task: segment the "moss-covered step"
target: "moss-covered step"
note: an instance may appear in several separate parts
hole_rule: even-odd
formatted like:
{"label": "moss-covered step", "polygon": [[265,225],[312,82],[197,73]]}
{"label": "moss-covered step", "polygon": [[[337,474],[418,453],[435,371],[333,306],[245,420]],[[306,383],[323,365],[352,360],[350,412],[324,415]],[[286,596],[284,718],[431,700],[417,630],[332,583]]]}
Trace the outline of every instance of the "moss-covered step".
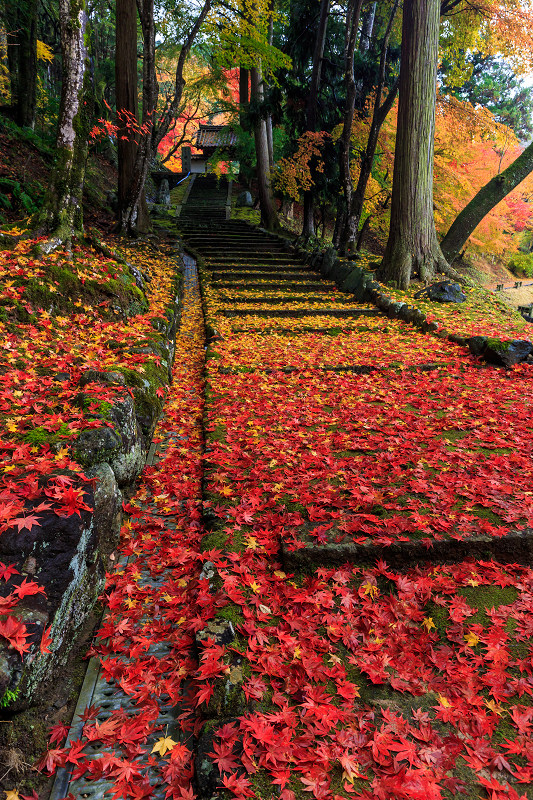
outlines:
{"label": "moss-covered step", "polygon": [[257,267],[247,270],[228,268],[223,270],[217,269],[211,271],[211,277],[212,281],[244,280],[255,280],[264,281],[268,280],[279,281],[304,281],[309,279],[313,280],[319,277],[317,273],[309,269],[304,268],[300,269],[288,269],[281,271],[275,271],[270,267]]}
{"label": "moss-covered step", "polygon": [[329,531],[327,537],[331,540],[321,545],[309,535],[300,536],[301,549],[293,549],[294,545],[281,542],[282,560],[286,570],[307,570],[326,565],[337,565],[349,563],[360,565],[375,565],[378,560],[383,560],[392,567],[404,569],[416,564],[433,563],[454,563],[469,558],[485,560],[495,559],[503,563],[517,563],[531,566],[533,562],[533,529],[528,528],[522,531],[511,531],[500,537],[484,535],[475,535],[459,540],[451,538],[440,540],[432,540],[430,547],[428,541],[422,538],[399,542],[386,546],[367,543],[344,542],[335,543],[335,531]]}
{"label": "moss-covered step", "polygon": [[306,309],[284,310],[272,308],[267,310],[259,309],[226,309],[221,312],[222,315],[229,318],[233,317],[254,316],[266,318],[271,317],[301,318],[306,317],[324,317],[326,316],[334,318],[354,318],[364,316],[378,316],[382,313],[377,309],[373,308],[364,308],[342,309],[324,307],[321,309]]}
{"label": "moss-covered step", "polygon": [[[306,293],[304,297],[298,296],[288,293],[277,295],[252,296],[235,294],[229,295],[219,291],[218,296],[219,301],[229,304],[270,304],[275,305],[292,302],[328,303],[332,301],[331,293],[324,292],[323,294],[308,294]],[[248,287],[243,287],[243,291],[247,291]],[[266,290],[271,287],[265,287]]]}
{"label": "moss-covered step", "polygon": [[271,268],[285,267],[302,268],[304,261],[289,257],[267,256],[261,256],[256,254],[236,257],[230,254],[220,254],[215,257],[203,257],[207,268],[213,268],[222,265],[230,265],[241,266],[254,265],[267,266]]}
{"label": "moss-covered step", "polygon": [[212,284],[213,288],[219,290],[227,289],[241,290],[241,289],[262,291],[266,290],[277,291],[287,291],[300,294],[325,291],[334,291],[336,288],[333,283],[330,287],[325,283],[311,282],[313,281],[296,283],[287,280],[283,283],[281,280],[264,282],[264,283],[239,280],[230,281],[226,280],[214,281]]}
{"label": "moss-covered step", "polygon": [[190,237],[191,240],[195,242],[197,247],[206,253],[215,252],[219,252],[226,249],[234,252],[247,253],[253,250],[257,252],[272,252],[288,254],[292,254],[290,249],[281,244],[262,239],[256,239],[252,240],[241,238],[236,239],[223,237],[214,237],[211,240],[207,237]]}
{"label": "moss-covered step", "polygon": [[213,280],[220,279],[232,279],[236,277],[243,278],[254,277],[262,280],[271,279],[278,280],[301,279],[318,279],[318,273],[303,265],[292,267],[274,268],[270,265],[254,265],[248,268],[231,264],[223,264],[219,266],[210,265],[209,268]]}

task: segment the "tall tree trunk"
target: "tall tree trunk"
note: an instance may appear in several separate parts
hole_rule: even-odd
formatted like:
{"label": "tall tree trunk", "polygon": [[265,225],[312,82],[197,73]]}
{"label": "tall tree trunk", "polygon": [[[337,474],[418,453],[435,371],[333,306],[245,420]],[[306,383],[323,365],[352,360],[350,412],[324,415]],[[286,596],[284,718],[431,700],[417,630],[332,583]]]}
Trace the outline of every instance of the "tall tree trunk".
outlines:
{"label": "tall tree trunk", "polygon": [[37,40],[38,0],[20,0],[4,12],[3,17],[7,32],[7,44],[8,68],[10,77],[11,99],[14,120],[22,127],[34,127],[36,108],[37,54]]}
{"label": "tall tree trunk", "polygon": [[[261,213],[261,225],[269,230],[277,230],[280,226],[271,187],[268,145],[265,120],[258,113],[254,122],[254,133],[256,156],[258,188]],[[251,78],[251,91],[252,97],[259,106],[262,100],[262,79],[260,65],[252,68],[250,72]]]}
{"label": "tall tree trunk", "polygon": [[[269,158],[269,165],[271,171],[274,165],[273,127],[272,116],[270,111],[265,118],[266,128],[267,142]],[[270,2],[270,11],[268,31],[268,43],[271,47],[273,44],[273,9],[274,3]],[[265,88],[265,83],[263,78],[263,95]]]}
{"label": "tall tree trunk", "polygon": [[433,176],[436,91],[440,5],[439,0],[405,0],[403,9],[402,42],[398,115],[389,237],[379,275],[382,281],[395,281],[400,288],[407,288],[412,274],[417,273],[424,282],[430,280],[437,270],[448,267],[437,240],[433,212]]}
{"label": "tall tree trunk", "polygon": [[441,243],[441,251],[450,264],[454,261],[472,233],[487,213],[533,171],[533,144],[532,142],[512,164],[482,187],[474,197],[458,215],[443,239]]}
{"label": "tall tree trunk", "polygon": [[116,38],[115,71],[116,98],[118,137],[117,141],[118,151],[118,219],[120,220],[127,207],[133,176],[138,144],[139,129],[137,58],[137,9],[136,0],[116,0],[116,23],[115,32]]}
{"label": "tall tree trunk", "polygon": [[149,220],[144,218],[141,200],[152,156],[152,144],[158,89],[155,66],[155,37],[154,4],[153,0],[137,0],[137,6],[139,13],[143,42],[143,82],[141,128],[136,151],[131,180],[124,206],[119,221],[119,230],[129,235],[145,232],[149,227]]}
{"label": "tall tree trunk", "polygon": [[17,122],[20,126],[33,128],[35,124],[36,103],[37,69],[37,38],[38,0],[28,0],[23,7],[23,24],[18,32],[19,56],[18,54],[19,67],[18,83],[19,89],[17,101]]}
{"label": "tall tree trunk", "polygon": [[[306,108],[306,131],[315,131],[317,124],[318,98],[321,78],[322,62],[324,52],[329,14],[330,0],[321,0],[319,23],[315,44],[311,82]],[[306,239],[315,235],[314,212],[314,194],[312,189],[304,193],[304,213],[302,235]]]}
{"label": "tall tree trunk", "polygon": [[59,0],[62,61],[62,86],[56,146],[56,160],[50,188],[38,221],[43,229],[53,234],[45,249],[49,250],[68,242],[83,233],[83,219],[82,198],[86,163],[90,108],[84,101],[91,93],[86,85],[87,79],[86,63],[88,54],[85,39],[87,32],[87,17],[84,0]]}
{"label": "tall tree trunk", "polygon": [[341,251],[344,252],[355,247],[360,220],[363,211],[366,189],[371,173],[380,131],[385,120],[392,107],[398,91],[399,81],[394,83],[383,102],[381,98],[385,83],[387,53],[390,36],[399,1],[395,0],[389,18],[382,45],[378,82],[376,89],[372,119],[365,150],[362,156],[359,176],[355,190],[352,188],[350,205],[344,225],[340,242]]}
{"label": "tall tree trunk", "polygon": [[248,112],[249,98],[249,70],[239,66],[239,120],[240,126],[244,129],[246,126],[246,116]]}
{"label": "tall tree trunk", "polygon": [[[377,2],[372,2],[365,10],[362,14],[361,27],[358,49],[360,53],[364,53],[369,50],[372,38],[376,12]],[[364,101],[368,92],[368,87],[363,79],[356,81],[356,95],[355,99],[356,105],[361,109],[364,105]]]}
{"label": "tall tree trunk", "polygon": [[370,47],[375,19],[376,10],[377,6],[377,2],[372,2],[366,9],[362,19],[361,30],[358,48],[360,52],[366,52]]}
{"label": "tall tree trunk", "polygon": [[344,53],[344,78],[346,93],[346,102],[343,121],[343,128],[340,140],[340,147],[339,162],[341,183],[344,194],[344,204],[338,206],[337,217],[342,213],[345,215],[341,225],[337,218],[336,230],[346,231],[342,234],[345,242],[354,240],[357,231],[346,230],[348,223],[348,212],[351,207],[353,188],[350,169],[351,143],[351,138],[355,107],[356,93],[356,85],[354,77],[354,56],[362,4],[362,0],[349,0],[346,15],[346,33]]}

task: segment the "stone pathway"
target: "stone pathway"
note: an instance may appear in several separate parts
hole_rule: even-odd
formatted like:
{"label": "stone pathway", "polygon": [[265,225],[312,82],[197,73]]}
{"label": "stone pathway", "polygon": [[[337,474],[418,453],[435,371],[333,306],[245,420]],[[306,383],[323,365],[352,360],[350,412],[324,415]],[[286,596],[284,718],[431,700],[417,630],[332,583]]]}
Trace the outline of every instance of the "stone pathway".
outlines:
{"label": "stone pathway", "polygon": [[187,247],[198,259],[207,336],[204,353],[200,301],[192,272],[187,288],[173,386],[158,433],[156,460],[130,507],[132,531],[124,530],[126,564],[108,586],[111,608],[96,645],[105,681],[98,689],[114,707],[114,739],[99,734],[108,712],[104,709],[81,732],[81,740],[97,742],[80,783],[70,785],[75,797],[100,798],[107,784],[95,785],[98,778],[111,779],[118,797],[162,797],[209,800],[222,790],[236,798],[338,800],[342,798],[412,800],[458,796],[521,800],[533,789],[533,754],[528,737],[533,693],[531,602],[533,586],[531,535],[522,529],[533,512],[529,447],[533,423],[529,371],[524,367],[517,382],[503,370],[477,364],[466,349],[421,332],[343,294],[313,270],[282,240],[243,223],[226,221],[227,184],[197,177],[178,222]]}
{"label": "stone pathway", "polygon": [[[520,798],[522,785],[533,781],[533,760],[518,727],[505,729],[522,756],[506,769],[501,767],[500,721],[521,708],[514,681],[523,667],[522,634],[513,642],[512,623],[504,637],[507,694],[499,694],[492,666],[493,612],[518,620],[532,577],[529,569],[533,556],[531,530],[523,530],[532,510],[527,494],[533,473],[523,457],[532,429],[532,411],[520,380],[532,381],[529,371],[513,382],[505,371],[479,365],[465,349],[353,301],[311,269],[284,241],[238,221],[198,228],[192,222],[183,228],[186,243],[199,256],[207,327],[204,504],[204,551],[214,564],[213,592],[222,589],[221,608],[200,648],[199,709],[205,720],[196,758],[198,796],[208,798],[223,785],[234,797],[328,798],[443,798],[455,794],[477,798],[489,786],[492,798]],[[519,477],[518,460],[529,476]],[[471,754],[485,746],[482,758]]]}

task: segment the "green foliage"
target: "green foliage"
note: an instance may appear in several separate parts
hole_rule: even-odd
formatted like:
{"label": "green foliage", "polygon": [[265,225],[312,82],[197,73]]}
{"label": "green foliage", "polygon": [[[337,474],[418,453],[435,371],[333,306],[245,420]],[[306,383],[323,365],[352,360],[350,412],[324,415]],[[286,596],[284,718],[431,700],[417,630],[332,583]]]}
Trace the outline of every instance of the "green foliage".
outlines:
{"label": "green foliage", "polygon": [[443,81],[442,94],[450,93],[462,101],[467,101],[475,107],[482,106],[490,111],[498,122],[512,128],[518,137],[527,138],[533,133],[532,117],[533,109],[533,88],[525,86],[522,78],[516,74],[511,65],[500,57],[486,56],[476,53],[465,53],[464,58],[468,77],[457,87],[454,82],[454,71],[456,67],[448,58],[443,61],[441,71]]}
{"label": "green foliage", "polygon": [[529,253],[523,253],[519,252],[512,255],[508,261],[507,267],[516,275],[520,277],[525,277],[529,278],[533,277],[533,254]]}
{"label": "green foliage", "polygon": [[0,209],[13,210],[19,210],[24,212],[28,215],[35,213],[39,207],[39,202],[44,192],[40,183],[28,184],[23,188],[19,181],[11,178],[0,178]]}
{"label": "green foliage", "polygon": [[7,689],[4,694],[0,699],[0,708],[6,708],[12,703],[16,701],[20,693],[20,683],[15,690],[11,690]]}

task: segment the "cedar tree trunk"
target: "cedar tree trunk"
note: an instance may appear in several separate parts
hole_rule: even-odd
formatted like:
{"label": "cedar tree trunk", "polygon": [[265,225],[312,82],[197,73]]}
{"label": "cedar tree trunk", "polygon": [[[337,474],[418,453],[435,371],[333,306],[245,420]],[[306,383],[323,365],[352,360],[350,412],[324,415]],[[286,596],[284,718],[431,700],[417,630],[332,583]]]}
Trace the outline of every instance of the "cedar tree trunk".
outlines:
{"label": "cedar tree trunk", "polygon": [[[271,189],[269,156],[266,126],[265,120],[257,113],[254,123],[254,134],[255,144],[258,188],[262,226],[270,230],[276,230],[280,227],[274,200]],[[260,66],[255,66],[250,70],[251,80],[251,90],[252,98],[260,105],[262,98],[262,79]]]}
{"label": "cedar tree trunk", "polygon": [[381,98],[385,84],[386,66],[388,46],[391,32],[399,1],[395,0],[392,8],[382,44],[378,83],[376,90],[372,119],[365,150],[362,155],[359,175],[356,188],[351,190],[351,199],[340,240],[340,248],[343,253],[357,247],[359,225],[364,205],[366,189],[371,173],[381,128],[387,116],[391,109],[397,94],[399,84],[396,80],[383,102]]}
{"label": "cedar tree trunk", "polygon": [[36,107],[37,51],[37,26],[38,0],[17,0],[19,2],[7,3],[3,10],[2,17],[7,33],[7,56],[11,94],[11,113],[15,121],[22,127],[34,127]]}
{"label": "cedar tree trunk", "polygon": [[[118,170],[118,217],[120,221],[127,206],[133,178],[138,144],[138,90],[137,67],[137,9],[136,0],[116,0],[116,30],[115,79],[116,91]],[[139,200],[141,208],[145,205],[144,192]],[[144,217],[145,211],[136,210]]]}
{"label": "cedar tree trunk", "polygon": [[83,215],[82,202],[89,124],[89,104],[85,104],[85,97],[90,95],[86,65],[88,53],[85,41],[88,26],[84,0],[59,0],[62,61],[62,86],[56,145],[56,160],[52,176],[51,185],[38,220],[43,229],[51,233],[52,238],[45,246],[45,250],[50,250],[75,238],[83,233]]}
{"label": "cedar tree trunk", "polygon": [[[306,109],[306,131],[316,131],[317,121],[318,99],[321,78],[322,62],[325,45],[330,4],[330,0],[321,0],[319,23],[315,44],[311,82]],[[315,235],[314,214],[314,194],[312,189],[304,193],[304,212],[302,236],[306,239]]]}
{"label": "cedar tree trunk", "polygon": [[398,115],[389,237],[379,275],[382,281],[395,281],[400,288],[407,288],[412,274],[417,273],[424,282],[430,280],[438,268],[442,270],[447,266],[437,240],[433,214],[433,182],[434,138],[440,5],[439,0],[405,0],[403,8],[402,41]]}
{"label": "cedar tree trunk", "polygon": [[487,213],[521,182],[533,169],[533,143],[531,143],[515,161],[501,173],[497,175],[481,188],[475,196],[460,213],[454,221],[441,243],[441,251],[450,264],[452,263],[466,243],[469,237]]}
{"label": "cedar tree trunk", "polygon": [[343,241],[354,240],[358,230],[352,231],[348,215],[352,202],[353,187],[350,169],[351,139],[357,89],[354,74],[354,56],[362,4],[362,0],[349,0],[346,15],[346,35],[344,53],[344,80],[346,92],[346,102],[343,121],[343,128],[340,140],[340,147],[339,162],[341,183],[344,194],[344,204],[337,209],[336,229],[341,231]]}
{"label": "cedar tree trunk", "polygon": [[155,111],[157,102],[158,88],[155,66],[155,36],[154,5],[153,0],[137,0],[143,40],[143,74],[142,115],[141,124],[129,186],[119,218],[118,229],[128,235],[135,235],[139,232],[145,232],[149,224],[148,220],[144,219],[143,208],[141,201],[148,172],[151,162]]}

